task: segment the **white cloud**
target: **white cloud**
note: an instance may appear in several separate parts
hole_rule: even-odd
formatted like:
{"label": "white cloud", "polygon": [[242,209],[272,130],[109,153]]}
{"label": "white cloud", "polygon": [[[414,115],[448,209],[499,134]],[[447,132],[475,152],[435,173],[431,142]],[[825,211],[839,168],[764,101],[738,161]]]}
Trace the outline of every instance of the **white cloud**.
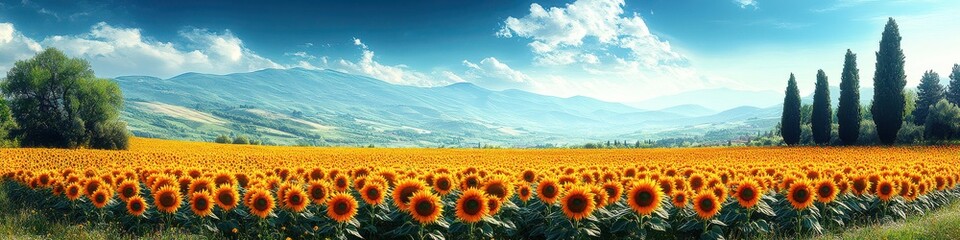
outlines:
{"label": "white cloud", "polygon": [[734,2],[740,6],[740,8],[745,8],[749,7],[758,8],[758,2],[757,4],[756,0],[733,0]]}
{"label": "white cloud", "polygon": [[41,45],[35,41],[23,35],[15,29],[14,25],[10,23],[0,23],[0,68],[1,74],[5,75],[6,71],[12,67],[15,61],[28,58],[43,50],[42,49]]}
{"label": "white cloud", "polygon": [[[610,101],[633,102],[657,96],[698,89],[728,86],[730,80],[701,75],[683,54],[678,51],[667,41],[652,33],[644,19],[637,13],[624,12],[625,1],[621,0],[578,0],[565,6],[546,9],[537,3],[531,4],[529,15],[519,17],[508,17],[495,35],[504,38],[524,38],[530,40],[528,46],[533,54],[533,65],[540,68],[522,69],[526,74],[528,81],[514,87],[543,94],[562,96],[584,95]],[[751,1],[752,7],[757,4]]]}
{"label": "white cloud", "polygon": [[[451,72],[436,71],[429,73],[425,73],[414,70],[403,64],[395,65],[391,65],[383,64],[376,60],[374,51],[370,50],[359,38],[353,38],[353,44],[360,47],[361,53],[360,59],[353,61],[342,59],[338,60],[332,68],[340,71],[367,76],[395,84],[427,87],[447,85],[456,82],[464,80]],[[326,63],[326,57],[322,60]]]}
{"label": "white cloud", "polygon": [[465,74],[470,81],[482,86],[496,90],[501,90],[511,88],[521,88],[530,82],[530,77],[523,73],[512,68],[506,64],[493,57],[483,59],[478,63],[474,63],[467,60],[461,62],[468,69]]}
{"label": "white cloud", "polygon": [[[21,42],[28,43],[28,48],[35,53],[40,46],[57,48],[71,56],[80,57],[90,61],[92,66],[99,76],[112,77],[127,75],[148,75],[160,77],[170,77],[187,71],[221,74],[252,71],[268,68],[282,68],[283,66],[263,57],[244,47],[242,41],[229,31],[217,33],[202,29],[193,29],[179,32],[180,36],[187,40],[187,46],[177,46],[171,42],[158,41],[143,36],[140,29],[116,27],[102,22],[93,26],[89,32],[77,35],[57,35],[48,37],[39,43],[21,35],[17,35]],[[32,54],[13,56],[17,59],[28,59]],[[0,59],[0,66],[4,66],[8,59]]]}

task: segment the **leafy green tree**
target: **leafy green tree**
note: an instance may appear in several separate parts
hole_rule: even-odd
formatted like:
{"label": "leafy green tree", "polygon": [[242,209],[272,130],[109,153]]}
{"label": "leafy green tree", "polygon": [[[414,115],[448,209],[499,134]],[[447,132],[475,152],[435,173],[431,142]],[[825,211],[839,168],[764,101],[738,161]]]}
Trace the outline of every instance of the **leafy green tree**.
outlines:
{"label": "leafy green tree", "polygon": [[18,61],[8,73],[0,88],[9,100],[11,111],[17,124],[14,135],[18,136],[23,146],[57,147],[86,147],[110,149],[126,149],[127,135],[125,124],[118,122],[119,111],[122,106],[122,95],[116,83],[110,80],[96,78],[90,66],[85,60],[68,57],[58,50],[50,48],[30,59]]}
{"label": "leafy green tree", "polygon": [[6,147],[11,146],[11,143],[15,141],[9,137],[9,131],[16,127],[15,121],[14,121],[10,110],[5,99],[0,96],[0,147]]}
{"label": "leafy green tree", "polygon": [[780,133],[785,143],[789,145],[795,145],[800,142],[801,130],[801,102],[799,92],[794,74],[791,73],[788,81],[788,85],[785,91],[785,95],[781,123],[781,129]]}
{"label": "leafy green tree", "polygon": [[860,134],[861,111],[859,91],[859,71],[856,64],[856,55],[852,51],[848,49],[846,54],[841,78],[840,89],[840,95],[837,112],[838,132],[839,137],[843,144],[850,145],[856,144]]}
{"label": "leafy green tree", "polygon": [[913,116],[913,123],[917,125],[922,125],[926,120],[929,108],[940,100],[944,98],[944,89],[940,82],[939,75],[935,72],[931,70],[925,72],[918,87],[917,98],[915,102],[915,108],[912,114]]}
{"label": "leafy green tree", "polygon": [[877,58],[874,80],[874,98],[871,110],[880,140],[883,144],[891,145],[895,143],[897,134],[903,123],[905,101],[903,92],[906,82],[906,77],[904,71],[904,56],[901,46],[901,37],[899,33],[898,26],[893,18],[889,18],[882,35],[879,50],[876,54]]}
{"label": "leafy green tree", "polygon": [[950,76],[949,74],[949,79],[950,79],[948,88],[946,92],[945,96],[949,102],[956,105],[960,105],[960,64],[954,64]]}
{"label": "leafy green tree", "polygon": [[829,88],[828,80],[823,69],[818,70],[817,77],[816,86],[814,94],[811,122],[811,126],[814,142],[817,144],[825,144],[829,143],[831,136],[832,116],[832,112]]}
{"label": "leafy green tree", "polygon": [[944,99],[943,98],[929,109],[929,113],[926,118],[924,135],[927,139],[940,141],[950,139],[956,137],[960,128],[960,107]]}
{"label": "leafy green tree", "polygon": [[220,134],[215,140],[216,143],[220,143],[224,144],[228,143],[232,143],[232,141],[229,137],[229,136],[224,135]]}
{"label": "leafy green tree", "polygon": [[247,136],[243,135],[239,135],[233,140],[233,144],[250,144],[250,140]]}
{"label": "leafy green tree", "polygon": [[904,121],[909,123],[913,123],[913,113],[916,108],[916,104],[918,96],[917,97],[917,92],[911,89],[904,89],[903,94],[905,103],[903,111],[904,117]]}

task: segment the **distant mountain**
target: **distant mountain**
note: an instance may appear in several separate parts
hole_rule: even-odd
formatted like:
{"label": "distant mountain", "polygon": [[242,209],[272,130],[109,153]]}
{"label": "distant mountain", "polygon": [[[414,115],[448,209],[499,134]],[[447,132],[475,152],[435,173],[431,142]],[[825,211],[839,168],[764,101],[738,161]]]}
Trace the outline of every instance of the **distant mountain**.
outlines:
{"label": "distant mountain", "polygon": [[724,110],[742,106],[750,106],[762,108],[769,107],[782,102],[783,98],[783,93],[774,91],[755,91],[737,90],[725,88],[717,88],[713,89],[695,90],[672,95],[658,97],[631,104],[633,106],[644,109],[658,109],[667,108],[679,105],[699,105],[709,109]]}
{"label": "distant mountain", "polygon": [[686,124],[722,123],[716,127],[705,129],[732,128],[745,133],[768,130],[772,124],[743,127],[740,123],[760,118],[771,118],[780,116],[757,108],[739,109],[736,114],[726,111],[717,113],[708,106],[686,105],[670,107],[655,111],[646,111],[622,104],[602,101],[586,97],[559,98],[515,90],[493,91],[468,83],[459,83],[447,86],[426,88],[390,84],[376,79],[329,70],[273,69],[224,75],[189,73],[166,79],[144,76],[115,77],[127,99],[123,116],[131,131],[140,136],[210,141],[220,134],[243,134],[275,144],[411,146],[474,146],[481,144],[516,146],[531,146],[541,144],[575,144],[641,134],[647,138],[666,138],[656,133],[682,127]]}
{"label": "distant mountain", "polygon": [[[863,106],[869,105],[873,101],[874,89],[872,88],[862,88],[859,90],[860,98],[860,104]],[[832,106],[835,111],[839,103],[840,91],[839,86],[829,86],[830,93],[830,97]],[[813,93],[801,98],[802,104],[813,104]]]}
{"label": "distant mountain", "polygon": [[660,110],[658,111],[663,112],[677,114],[685,116],[694,117],[705,116],[714,114],[718,111],[711,109],[699,105],[693,104],[685,104],[666,108]]}

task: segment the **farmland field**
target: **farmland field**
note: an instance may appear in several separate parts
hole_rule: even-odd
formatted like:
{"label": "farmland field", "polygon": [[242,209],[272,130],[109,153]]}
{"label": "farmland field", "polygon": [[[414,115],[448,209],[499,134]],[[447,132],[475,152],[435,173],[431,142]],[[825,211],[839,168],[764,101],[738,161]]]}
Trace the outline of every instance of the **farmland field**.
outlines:
{"label": "farmland field", "polygon": [[177,228],[181,232],[232,238],[305,238],[376,239],[406,237],[434,239],[487,238],[689,238],[813,236],[850,226],[900,220],[948,205],[960,196],[955,183],[960,179],[960,146],[870,147],[802,147],[588,150],[559,149],[533,150],[319,148],[248,146],[133,138],[129,151],[41,149],[0,149],[4,190],[11,201],[51,218],[92,225],[117,224],[125,233],[140,235]]}

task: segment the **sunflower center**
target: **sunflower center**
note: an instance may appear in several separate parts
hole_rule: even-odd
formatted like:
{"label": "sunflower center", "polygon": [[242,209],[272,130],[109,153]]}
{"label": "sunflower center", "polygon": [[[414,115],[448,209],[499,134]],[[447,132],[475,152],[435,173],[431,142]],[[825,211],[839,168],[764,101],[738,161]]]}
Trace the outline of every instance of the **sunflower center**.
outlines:
{"label": "sunflower center", "polygon": [[441,178],[436,181],[436,185],[437,185],[439,189],[444,190],[449,190],[451,186],[449,180],[445,178]]}
{"label": "sunflower center", "polygon": [[527,188],[521,188],[520,191],[519,190],[521,196],[528,196],[530,194],[530,190]]}
{"label": "sunflower center", "polygon": [[551,185],[546,185],[548,186],[544,186],[543,193],[544,197],[548,198],[552,198],[556,196],[557,193],[556,190],[555,186]]}
{"label": "sunflower center", "polygon": [[506,190],[503,185],[499,184],[492,184],[487,187],[486,191],[487,193],[497,197],[497,198],[501,198],[505,197],[506,193]]}
{"label": "sunflower center", "polygon": [[883,195],[889,195],[892,191],[892,186],[888,184],[885,184],[880,187],[880,193]]}
{"label": "sunflower center", "polygon": [[468,187],[475,187],[479,185],[478,179],[474,178],[468,178],[466,182]]}
{"label": "sunflower center", "polygon": [[140,202],[136,201],[132,201],[134,202],[131,202],[130,207],[133,212],[138,212],[142,210],[143,206]]}
{"label": "sunflower center", "polygon": [[164,194],[160,196],[159,201],[161,206],[166,207],[171,207],[175,205],[175,201],[176,201],[172,195],[173,194]]}
{"label": "sunflower center", "polygon": [[348,205],[346,201],[339,201],[334,204],[334,213],[338,215],[346,215],[349,211],[350,210]]}
{"label": "sunflower center", "polygon": [[124,187],[123,193],[122,191],[124,197],[131,197],[135,194],[132,192],[134,192],[132,187],[126,187],[125,189]]}
{"label": "sunflower center", "polygon": [[712,212],[715,207],[714,204],[714,202],[709,199],[705,198],[699,202],[700,209],[705,212]]}
{"label": "sunflower center", "polygon": [[318,187],[311,189],[311,193],[310,193],[313,199],[321,199],[324,197],[325,193],[323,189],[319,187]]}
{"label": "sunflower center", "polygon": [[796,202],[805,203],[809,198],[809,192],[805,189],[801,188],[794,191],[793,196]]}
{"label": "sunflower center", "polygon": [[290,197],[290,203],[294,205],[298,205],[302,203],[302,199],[300,195],[299,194],[295,194]]}
{"label": "sunflower center", "polygon": [[101,194],[97,194],[95,198],[95,201],[98,203],[102,203],[106,201],[105,196]]}
{"label": "sunflower center", "polygon": [[833,193],[833,189],[831,186],[827,185],[823,185],[818,188],[818,195],[822,197],[828,197],[832,195]]}
{"label": "sunflower center", "polygon": [[366,193],[368,197],[368,198],[376,200],[380,198],[380,192],[378,189],[374,188],[369,188]]}
{"label": "sunflower center", "polygon": [[739,194],[742,200],[747,201],[752,201],[756,196],[756,192],[751,188],[748,187],[741,190],[740,194]]}
{"label": "sunflower center", "polygon": [[643,190],[645,191],[639,191],[635,196],[635,202],[638,206],[642,207],[646,207],[651,205],[654,202],[653,197],[651,193],[647,191]]}
{"label": "sunflower center", "polygon": [[234,203],[234,199],[232,195],[228,193],[222,193],[218,195],[218,200],[222,203],[226,205],[231,205]]}
{"label": "sunflower center", "polygon": [[531,182],[533,181],[535,176],[533,172],[525,172],[523,177],[526,182]]}
{"label": "sunflower center", "polygon": [[606,193],[608,198],[611,198],[616,197],[616,189],[615,189],[612,187],[605,187],[604,189]]}
{"label": "sunflower center", "polygon": [[866,189],[866,183],[862,181],[856,181],[852,184],[854,185],[854,189],[858,191],[862,191]]}
{"label": "sunflower center", "polygon": [[268,207],[268,204],[267,199],[260,197],[262,198],[257,198],[254,202],[254,208],[259,211],[266,211]]}
{"label": "sunflower center", "polygon": [[577,196],[570,197],[572,198],[568,201],[568,207],[571,212],[576,213],[580,213],[585,211],[587,207],[587,200],[584,196],[577,195]]}
{"label": "sunflower center", "polygon": [[427,201],[420,201],[416,203],[415,209],[418,215],[421,216],[428,216],[432,215],[435,211],[435,207],[434,206],[431,202]]}
{"label": "sunflower center", "polygon": [[464,212],[468,214],[469,215],[475,215],[479,213],[482,209],[480,207],[481,204],[480,199],[472,198],[468,199],[464,202]]}
{"label": "sunflower center", "polygon": [[204,211],[208,209],[209,207],[209,203],[207,199],[205,198],[199,198],[194,202],[196,202],[195,205],[198,211]]}

